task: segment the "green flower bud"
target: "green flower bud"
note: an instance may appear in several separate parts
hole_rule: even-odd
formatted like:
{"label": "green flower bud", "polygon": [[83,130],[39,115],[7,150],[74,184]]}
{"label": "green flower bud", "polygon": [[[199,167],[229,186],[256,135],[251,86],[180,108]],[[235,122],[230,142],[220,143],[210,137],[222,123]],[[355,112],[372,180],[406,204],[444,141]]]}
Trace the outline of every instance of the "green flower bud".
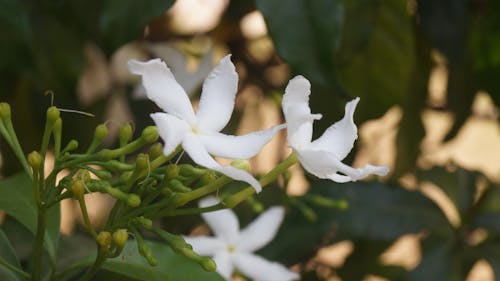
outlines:
{"label": "green flower bud", "polygon": [[119,137],[120,143],[127,143],[132,138],[133,132],[132,126],[128,123],[121,125],[120,129],[119,130]]}
{"label": "green flower bud", "polygon": [[0,103],[0,118],[5,121],[6,120],[10,120],[11,118],[11,108],[9,104],[4,102]]}
{"label": "green flower bud", "polygon": [[104,248],[108,248],[110,247],[113,240],[112,235],[110,232],[106,231],[102,231],[97,235],[96,239],[96,243],[97,241],[98,245]]}
{"label": "green flower bud", "polygon": [[214,171],[206,171],[206,173],[202,175],[200,179],[200,183],[201,185],[205,185],[210,183],[216,180],[217,178],[217,176]]}
{"label": "green flower bud", "polygon": [[152,145],[150,149],[150,153],[149,154],[151,159],[153,160],[159,157],[159,156],[163,155],[163,147],[161,143],[156,143]]}
{"label": "green flower bud", "polygon": [[200,259],[199,263],[206,271],[213,272],[215,271],[217,267],[216,264],[211,258],[203,257],[204,258]]}
{"label": "green flower bud", "polygon": [[78,148],[78,143],[77,141],[73,139],[72,141],[71,139],[63,150],[65,152],[69,152],[74,150]]}
{"label": "green flower bud", "polygon": [[91,179],[90,172],[86,170],[82,169],[78,170],[74,177],[76,179],[83,181],[83,183],[87,184],[90,180]]}
{"label": "green flower bud", "polygon": [[122,249],[128,240],[128,233],[126,229],[117,229],[112,235],[113,241],[116,246],[121,249],[121,247]]}
{"label": "green flower bud", "polygon": [[141,216],[142,217],[137,217],[133,219],[133,223],[140,226],[145,229],[152,229],[153,224],[152,220],[146,218]]}
{"label": "green flower bud", "polygon": [[154,126],[147,126],[143,131],[141,137],[146,143],[152,143],[156,141],[158,139],[159,135],[156,127]]}
{"label": "green flower bud", "polygon": [[70,188],[75,198],[79,199],[80,197],[81,199],[85,192],[85,187],[83,182],[80,180],[73,180],[70,184]]}
{"label": "green flower bud", "polygon": [[103,170],[96,170],[92,171],[97,177],[103,180],[108,180],[112,179],[113,176],[112,175],[110,172]]}
{"label": "green flower bud", "polygon": [[236,167],[236,168],[248,171],[250,170],[250,164],[248,160],[238,159],[237,160],[233,160],[231,163],[231,166]]}
{"label": "green flower bud", "polygon": [[197,168],[191,165],[187,164],[182,164],[180,165],[179,166],[180,170],[180,174],[187,177],[197,176],[201,176],[206,173],[206,171],[205,169]]}
{"label": "green flower bud", "polygon": [[144,242],[142,243],[138,243],[138,248],[139,252],[148,262],[151,266],[156,266],[158,263],[157,259],[153,256],[151,248],[145,243]]}
{"label": "green flower bud", "polygon": [[107,161],[112,159],[114,155],[112,150],[108,149],[103,149],[99,151],[96,154],[98,157],[100,161]]}
{"label": "green flower bud", "polygon": [[53,124],[57,121],[56,120],[60,118],[60,111],[54,106],[52,106],[47,109],[46,117],[47,115],[47,123],[52,124]]}
{"label": "green flower bud", "polygon": [[173,179],[168,182],[168,186],[174,191],[181,192],[186,192],[193,191],[188,187],[184,186],[179,180]]}
{"label": "green flower bud", "polygon": [[27,160],[29,165],[35,170],[40,168],[42,162],[42,158],[39,152],[35,151],[34,151],[29,154],[28,153]]}
{"label": "green flower bud", "polygon": [[136,163],[135,170],[138,172],[147,172],[149,168],[149,156],[146,154],[141,153],[137,155],[136,159]]}
{"label": "green flower bud", "polygon": [[62,130],[62,119],[60,118],[58,118],[55,122],[53,129],[53,130],[56,134],[60,134]]}
{"label": "green flower bud", "polygon": [[135,194],[129,194],[126,201],[128,206],[133,207],[133,208],[137,207],[141,204],[141,200],[139,196]]}
{"label": "green flower bud", "polygon": [[108,128],[103,124],[99,124],[95,129],[94,135],[94,139],[99,142],[101,141],[107,136],[108,132]]}
{"label": "green flower bud", "polygon": [[165,175],[165,179],[168,180],[174,179],[179,175],[180,167],[174,164],[169,164],[166,168]]}

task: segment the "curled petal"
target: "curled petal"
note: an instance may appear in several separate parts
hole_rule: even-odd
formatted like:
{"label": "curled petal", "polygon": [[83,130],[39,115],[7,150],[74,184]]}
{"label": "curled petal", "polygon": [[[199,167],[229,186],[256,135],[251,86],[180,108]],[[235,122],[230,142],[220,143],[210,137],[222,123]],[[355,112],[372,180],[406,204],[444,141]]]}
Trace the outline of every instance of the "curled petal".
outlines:
{"label": "curled petal", "polygon": [[192,246],[194,251],[200,255],[205,256],[214,256],[218,251],[225,250],[226,244],[222,240],[212,237],[198,236],[200,237],[184,237],[185,241]]}
{"label": "curled petal", "polygon": [[[210,227],[215,235],[220,240],[225,242],[229,244],[234,242],[238,240],[239,234],[239,221],[234,212],[229,209],[223,209],[217,211],[202,213],[202,217]],[[218,204],[219,200],[214,197],[208,197],[200,200],[199,205],[202,208],[212,206]]]}
{"label": "curled petal", "polygon": [[191,124],[195,124],[195,117],[193,109],[188,97],[182,87],[178,84],[170,70],[160,59],[155,59],[145,62],[140,62],[135,60],[131,60],[127,63],[131,72],[142,76],[142,82],[147,94],[148,98],[155,102],[156,104],[166,112],[176,116],[186,121]]}
{"label": "curled petal", "polygon": [[258,250],[269,243],[275,236],[283,220],[284,216],[284,207],[272,207],[263,213],[255,220],[244,229],[240,233],[238,244],[236,245],[237,249],[246,252],[253,252]]}
{"label": "curled petal", "polygon": [[222,251],[217,253],[216,254],[213,258],[214,262],[215,262],[217,267],[216,270],[223,278],[229,281],[231,279],[233,272],[234,267],[232,262],[231,259],[231,255],[226,251]]}
{"label": "curled petal", "polygon": [[[374,174],[382,176],[386,175],[388,171],[388,167],[384,166],[374,166],[369,164],[362,168],[354,168],[346,165],[337,159],[335,155],[327,151],[315,150],[304,150],[296,152],[302,165],[307,171],[322,179],[330,179],[337,182],[342,182],[355,181],[363,178],[371,174]],[[340,172],[345,175],[340,175],[336,172]]]}
{"label": "curled petal", "polygon": [[282,105],[285,118],[287,124],[288,136],[288,142],[293,147],[297,147],[305,144],[311,142],[312,134],[312,126],[313,120],[322,118],[320,114],[311,114],[309,106],[310,84],[308,80],[301,76],[297,76],[291,79],[285,90],[285,95],[283,96]]}
{"label": "curled petal", "polygon": [[299,276],[297,273],[290,270],[281,264],[280,263],[272,262],[260,257],[249,253],[244,253],[238,252],[233,254],[232,258],[234,265],[240,272],[254,280],[265,281],[285,281],[298,280]]}
{"label": "curled petal", "polygon": [[245,171],[231,166],[222,166],[215,161],[208,153],[206,149],[200,141],[198,136],[188,133],[183,142],[183,147],[185,151],[189,154],[193,161],[199,165],[219,172],[227,176],[236,180],[244,181],[251,185],[255,189],[257,193],[261,191],[262,187],[259,183],[252,175]]}
{"label": "curled petal", "polygon": [[353,146],[354,142],[357,138],[357,128],[354,122],[353,117],[356,106],[359,101],[359,97],[347,103],[345,107],[345,114],[343,118],[329,127],[323,134],[323,135],[312,143],[312,147],[317,150],[324,150],[332,153],[340,160],[344,159],[351,150]]}
{"label": "curled petal", "polygon": [[157,126],[159,135],[163,139],[164,143],[164,149],[163,154],[168,155],[173,152],[182,141],[185,136],[190,129],[188,124],[185,121],[178,118],[176,116],[165,113],[154,113],[150,115],[153,120]]}
{"label": "curled petal", "polygon": [[197,118],[199,129],[204,132],[218,132],[226,126],[232,114],[234,108],[235,96],[237,91],[238,77],[235,68],[230,59],[230,55],[226,55],[221,61],[212,71],[203,84],[202,92],[196,116]]}
{"label": "curled petal", "polygon": [[259,131],[240,136],[227,135],[220,133],[209,134],[200,135],[200,138],[203,144],[210,154],[221,157],[235,159],[247,159],[253,157],[260,151],[261,147],[268,143],[279,130],[284,128],[284,125],[278,125],[266,130]]}

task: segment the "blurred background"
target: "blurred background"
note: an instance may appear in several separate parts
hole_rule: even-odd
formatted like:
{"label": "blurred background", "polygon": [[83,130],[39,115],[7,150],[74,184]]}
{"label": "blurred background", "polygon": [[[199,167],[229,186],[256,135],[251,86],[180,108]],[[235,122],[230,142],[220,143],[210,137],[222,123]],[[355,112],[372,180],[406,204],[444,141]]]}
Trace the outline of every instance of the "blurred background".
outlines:
{"label": "blurred background", "polygon": [[[63,143],[76,138],[84,148],[89,143],[95,126],[105,122],[111,130],[106,145],[115,144],[118,125],[130,121],[138,132],[152,123],[148,114],[159,110],[146,96],[137,76],[129,74],[126,64],[129,59],[147,60],[158,57],[165,61],[194,102],[198,99],[204,78],[223,56],[230,53],[239,75],[239,92],[232,121],[225,131],[239,135],[283,122],[280,105],[285,86],[290,78],[300,73],[312,82],[311,108],[313,113],[323,113],[323,119],[315,123],[315,138],[343,115],[345,103],[355,97],[362,97],[354,117],[361,135],[354,150],[345,162],[359,168],[366,163],[391,165],[390,176],[374,181],[340,184],[321,181],[304,173],[299,166],[293,167],[286,192],[299,200],[291,209],[277,240],[261,251],[263,255],[303,271],[303,280],[493,280],[500,275],[500,129],[499,122],[500,78],[500,2],[492,0],[315,0],[248,0],[240,1],[218,0],[103,0],[42,0],[36,1],[0,0],[0,100],[11,104],[15,128],[26,153],[38,148],[43,130],[45,111],[48,106],[91,113],[95,117],[63,111]],[[254,174],[262,174],[271,169],[289,153],[284,133],[268,144],[251,162]],[[68,235],[82,232],[76,205],[67,199],[63,204],[61,232]],[[1,174],[4,178],[22,169],[5,142],[0,139]],[[88,200],[96,225],[102,223],[111,201],[105,196],[92,195]],[[287,197],[281,182],[256,197],[267,205]],[[315,195],[346,200],[350,206],[347,211],[332,210],[314,201]],[[189,222],[164,222],[168,227],[184,233],[206,231],[197,227],[200,218],[191,218]],[[244,203],[236,209],[248,222],[254,215]]]}

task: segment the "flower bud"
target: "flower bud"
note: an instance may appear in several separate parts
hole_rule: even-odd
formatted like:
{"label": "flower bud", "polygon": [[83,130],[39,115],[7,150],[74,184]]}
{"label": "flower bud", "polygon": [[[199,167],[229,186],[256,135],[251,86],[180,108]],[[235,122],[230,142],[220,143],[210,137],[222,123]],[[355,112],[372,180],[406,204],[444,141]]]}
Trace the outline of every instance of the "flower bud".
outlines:
{"label": "flower bud", "polygon": [[151,266],[156,266],[158,263],[157,259],[153,256],[151,248],[145,243],[144,242],[142,243],[138,243],[138,248],[139,252],[148,262]]}
{"label": "flower bud", "polygon": [[181,192],[188,192],[192,190],[190,188],[183,185],[179,180],[173,179],[168,182],[168,186],[174,191]]}
{"label": "flower bud", "polygon": [[143,131],[141,137],[146,143],[150,143],[154,142],[158,139],[159,135],[156,127],[154,126],[147,126]]}
{"label": "flower bud", "polygon": [[47,123],[52,124],[53,124],[57,121],[56,120],[60,118],[60,111],[54,106],[52,106],[47,109],[46,117],[47,115]]}
{"label": "flower bud", "polygon": [[99,124],[95,129],[94,135],[94,139],[99,142],[101,141],[107,136],[108,132],[108,128],[103,124]]}
{"label": "flower bud", "polygon": [[217,268],[215,261],[210,258],[204,257],[200,259],[199,263],[205,270],[210,272],[214,272]]}
{"label": "flower bud", "polygon": [[83,181],[85,184],[89,182],[91,178],[90,173],[89,171],[82,169],[81,169],[77,171],[74,178]]}
{"label": "flower bud", "polygon": [[136,164],[135,168],[136,172],[147,172],[149,168],[149,156],[146,154],[141,153],[137,155],[136,160]]}
{"label": "flower bud", "polygon": [[53,130],[55,134],[59,134],[60,136],[62,129],[62,119],[60,118],[58,118],[55,122],[53,129]]}
{"label": "flower bud", "polygon": [[139,196],[135,194],[129,194],[126,201],[128,206],[133,207],[133,208],[137,207],[141,204],[141,200]]}
{"label": "flower bud", "polygon": [[96,170],[92,172],[99,178],[103,180],[108,180],[112,179],[113,176],[112,175],[110,172],[103,170]]}
{"label": "flower bud", "polygon": [[4,102],[3,102],[1,103],[0,104],[0,118],[3,120],[10,120],[11,116],[11,108],[9,104]]}
{"label": "flower bud", "polygon": [[217,177],[214,171],[206,171],[206,173],[202,175],[200,179],[200,183],[201,185],[205,185],[210,183],[216,180],[217,178]]}
{"label": "flower bud", "polygon": [[119,137],[120,143],[127,143],[132,138],[133,132],[132,126],[128,123],[121,125],[119,131]]}
{"label": "flower bud", "polygon": [[238,160],[233,160],[230,165],[236,168],[248,171],[250,170],[250,164],[248,160],[240,159],[236,159]]}
{"label": "flower bud", "polygon": [[110,232],[106,231],[102,231],[97,235],[96,240],[97,244],[104,248],[108,248],[110,247],[113,240],[112,235]]}
{"label": "flower bud", "polygon": [[169,164],[166,168],[165,175],[165,179],[168,180],[174,179],[179,175],[180,167],[174,164]]}
{"label": "flower bud", "polygon": [[182,164],[180,165],[179,166],[180,170],[180,174],[183,176],[189,177],[196,176],[202,176],[204,173],[205,175],[206,170],[204,169],[197,168],[191,165],[187,164]]}
{"label": "flower bud", "polygon": [[126,229],[117,229],[112,235],[113,241],[116,246],[121,249],[121,247],[122,249],[128,240],[128,233]]}
{"label": "flower bud", "polygon": [[152,145],[150,149],[150,153],[149,154],[151,159],[153,160],[159,157],[159,156],[163,155],[163,147],[161,143],[156,143]]}
{"label": "flower bud", "polygon": [[72,139],[72,141],[71,139],[63,150],[65,152],[73,151],[74,150],[78,148],[78,142],[76,140]]}
{"label": "flower bud", "polygon": [[85,188],[84,183],[80,180],[74,179],[70,184],[70,188],[75,198],[82,198],[85,192]]}
{"label": "flower bud", "polygon": [[28,153],[27,160],[29,165],[35,170],[40,168],[42,162],[42,158],[39,152],[35,151],[34,151],[29,154]]}
{"label": "flower bud", "polygon": [[141,216],[142,217],[137,217],[133,219],[134,224],[138,225],[145,229],[152,229],[153,225],[153,224],[152,220],[146,218]]}

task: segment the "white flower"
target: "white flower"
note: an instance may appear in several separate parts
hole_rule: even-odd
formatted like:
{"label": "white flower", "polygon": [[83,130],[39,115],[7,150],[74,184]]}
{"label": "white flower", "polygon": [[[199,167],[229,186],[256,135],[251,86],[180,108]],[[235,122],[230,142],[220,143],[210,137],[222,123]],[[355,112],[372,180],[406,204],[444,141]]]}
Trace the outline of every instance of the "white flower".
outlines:
{"label": "white flower", "polygon": [[387,166],[375,166],[368,164],[361,168],[353,168],[341,162],[352,149],[354,142],[357,138],[357,128],[353,120],[354,111],[359,100],[359,98],[354,99],[346,104],[344,118],[332,125],[325,131],[321,137],[312,142],[312,137],[313,121],[321,118],[321,114],[311,114],[309,106],[310,84],[308,80],[301,76],[295,76],[289,83],[286,88],[282,103],[283,110],[287,126],[288,134],[288,143],[296,153],[303,167],[309,172],[323,179],[328,179],[338,182],[344,182],[355,181],[371,174],[383,176],[387,174],[389,170]]}
{"label": "white flower", "polygon": [[[255,280],[264,281],[284,281],[297,280],[299,275],[280,264],[275,262],[271,262],[253,253],[269,243],[275,236],[284,217],[284,211],[283,207],[272,207],[263,213],[243,230],[239,231],[239,222],[236,216],[231,210],[227,209],[202,214],[203,218],[211,228],[216,237],[185,237],[186,241],[193,246],[194,251],[203,256],[212,256],[217,266],[217,272],[223,276],[226,280],[230,279],[235,268],[244,275]],[[218,203],[217,199],[212,196],[200,201],[200,207],[207,207]]]}
{"label": "white flower", "polygon": [[234,159],[245,159],[255,156],[263,145],[270,141],[276,132],[284,127],[284,125],[274,127],[267,130],[255,132],[241,136],[235,136],[219,133],[227,124],[233,111],[238,80],[237,74],[228,54],[221,60],[204,82],[198,109],[195,114],[188,97],[182,87],[178,84],[169,68],[159,59],[142,62],[133,60],[129,61],[129,68],[131,72],[142,76],[142,82],[150,99],[167,113],[154,113],[150,115],[158,128],[159,134],[165,143],[163,154],[168,155],[174,151],[181,143],[183,148],[194,162],[201,166],[214,170],[234,179],[244,181],[253,186],[258,193],[262,187],[255,178],[247,172],[231,166],[221,166],[210,155]]}

